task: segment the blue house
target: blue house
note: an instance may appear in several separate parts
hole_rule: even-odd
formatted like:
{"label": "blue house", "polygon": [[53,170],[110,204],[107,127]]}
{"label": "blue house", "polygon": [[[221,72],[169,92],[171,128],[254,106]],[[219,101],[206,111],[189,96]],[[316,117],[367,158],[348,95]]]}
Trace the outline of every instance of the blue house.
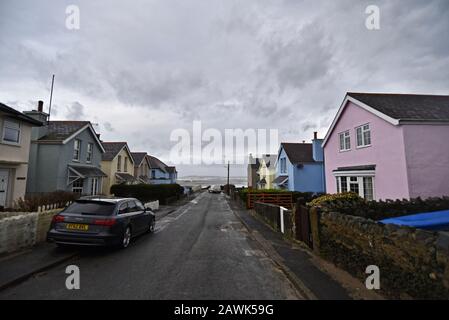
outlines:
{"label": "blue house", "polygon": [[151,184],[172,184],[176,183],[177,179],[177,172],[175,167],[168,166],[163,162],[157,158],[148,154],[147,157],[149,163],[151,176],[150,178]]}
{"label": "blue house", "polygon": [[281,143],[277,158],[276,167],[276,176],[274,183],[277,188],[303,192],[313,192],[320,193],[325,191],[324,158],[323,150],[321,144],[323,140],[317,138],[317,134],[315,131],[312,143]]}

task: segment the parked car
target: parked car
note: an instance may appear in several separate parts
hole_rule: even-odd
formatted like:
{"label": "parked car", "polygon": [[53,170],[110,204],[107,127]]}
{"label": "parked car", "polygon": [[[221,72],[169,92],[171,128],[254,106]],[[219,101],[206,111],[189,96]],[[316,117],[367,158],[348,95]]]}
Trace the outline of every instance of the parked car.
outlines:
{"label": "parked car", "polygon": [[81,198],[70,205],[59,214],[54,216],[49,230],[47,234],[47,241],[62,245],[105,246],[114,246],[127,248],[132,238],[146,232],[153,232],[155,227],[155,216],[153,212],[145,207],[139,200],[132,198]]}
{"label": "parked car", "polygon": [[218,185],[213,185],[209,188],[208,192],[211,193],[221,193],[221,191],[222,191],[220,186]]}

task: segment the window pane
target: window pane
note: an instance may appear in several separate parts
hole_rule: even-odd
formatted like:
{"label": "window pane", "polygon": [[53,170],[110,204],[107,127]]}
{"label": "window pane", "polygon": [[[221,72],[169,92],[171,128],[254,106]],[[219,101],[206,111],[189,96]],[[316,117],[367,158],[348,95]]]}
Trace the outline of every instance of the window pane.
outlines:
{"label": "window pane", "polygon": [[339,181],[340,183],[340,177],[338,177],[336,178],[337,188],[337,193],[340,193],[340,186]]}
{"label": "window pane", "polygon": [[364,145],[369,145],[371,144],[370,131],[365,131],[364,134]]}
{"label": "window pane", "polygon": [[347,186],[347,177],[340,177],[341,181],[341,192],[346,192],[348,191]]}
{"label": "window pane", "polygon": [[343,134],[341,134],[339,135],[340,139],[340,150],[344,150],[345,148],[345,139]]}
{"label": "window pane", "polygon": [[364,197],[365,199],[370,201],[374,199],[373,194],[373,178],[371,177],[365,177],[363,178],[364,188]]}
{"label": "window pane", "polygon": [[17,143],[19,142],[20,132],[20,130],[5,127],[4,132],[4,136],[3,140],[5,141]]}
{"label": "window pane", "polygon": [[358,183],[350,183],[350,191],[355,193],[359,194],[359,187]]}
{"label": "window pane", "polygon": [[363,145],[362,136],[362,130],[360,127],[356,129],[357,141],[357,146],[361,146]]}
{"label": "window pane", "polygon": [[75,213],[85,214],[92,215],[110,215],[114,212],[115,204],[113,203],[102,202],[98,202],[78,200],[70,205],[64,212]]}

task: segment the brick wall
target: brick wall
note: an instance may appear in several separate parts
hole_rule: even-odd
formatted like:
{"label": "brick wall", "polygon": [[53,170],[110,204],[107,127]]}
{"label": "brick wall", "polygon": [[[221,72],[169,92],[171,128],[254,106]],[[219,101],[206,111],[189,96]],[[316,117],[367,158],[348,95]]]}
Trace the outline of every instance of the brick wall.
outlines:
{"label": "brick wall", "polygon": [[368,219],[332,212],[321,212],[316,208],[312,208],[311,215],[312,234],[314,239],[314,250],[322,256],[358,277],[364,282],[367,276],[365,272],[367,265],[377,265],[380,269],[381,290],[385,295],[397,298],[428,298],[445,299],[449,298],[449,233],[428,232],[423,230],[392,225],[384,225]]}

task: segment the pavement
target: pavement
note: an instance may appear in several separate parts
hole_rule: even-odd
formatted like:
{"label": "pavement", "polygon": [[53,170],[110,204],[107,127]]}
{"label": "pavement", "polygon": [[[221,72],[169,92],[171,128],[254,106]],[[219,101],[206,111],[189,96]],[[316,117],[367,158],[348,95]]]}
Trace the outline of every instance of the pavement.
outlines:
{"label": "pavement", "polygon": [[256,217],[250,214],[248,210],[241,208],[235,201],[229,201],[229,205],[254,238],[258,240],[262,246],[298,288],[308,299],[331,300],[347,300],[352,299],[350,293],[341,283],[337,281],[329,274],[321,269],[316,262],[316,257],[308,250],[285,239],[281,233],[275,231],[268,226]]}
{"label": "pavement", "polygon": [[[0,275],[7,269],[11,276],[14,269],[22,269],[35,265],[36,272],[0,290],[0,299],[249,299],[303,299],[308,298],[273,259],[248,230],[230,207],[224,195],[201,193],[195,199],[190,199],[170,213],[158,218],[155,232],[136,238],[126,250],[86,248],[75,252],[58,252],[54,245],[46,244],[41,249],[35,248],[28,253],[24,253],[0,262]],[[68,290],[65,285],[67,276],[65,272],[67,265],[77,265],[80,271],[80,290]],[[53,256],[60,260],[42,269],[38,261],[50,261]]]}

